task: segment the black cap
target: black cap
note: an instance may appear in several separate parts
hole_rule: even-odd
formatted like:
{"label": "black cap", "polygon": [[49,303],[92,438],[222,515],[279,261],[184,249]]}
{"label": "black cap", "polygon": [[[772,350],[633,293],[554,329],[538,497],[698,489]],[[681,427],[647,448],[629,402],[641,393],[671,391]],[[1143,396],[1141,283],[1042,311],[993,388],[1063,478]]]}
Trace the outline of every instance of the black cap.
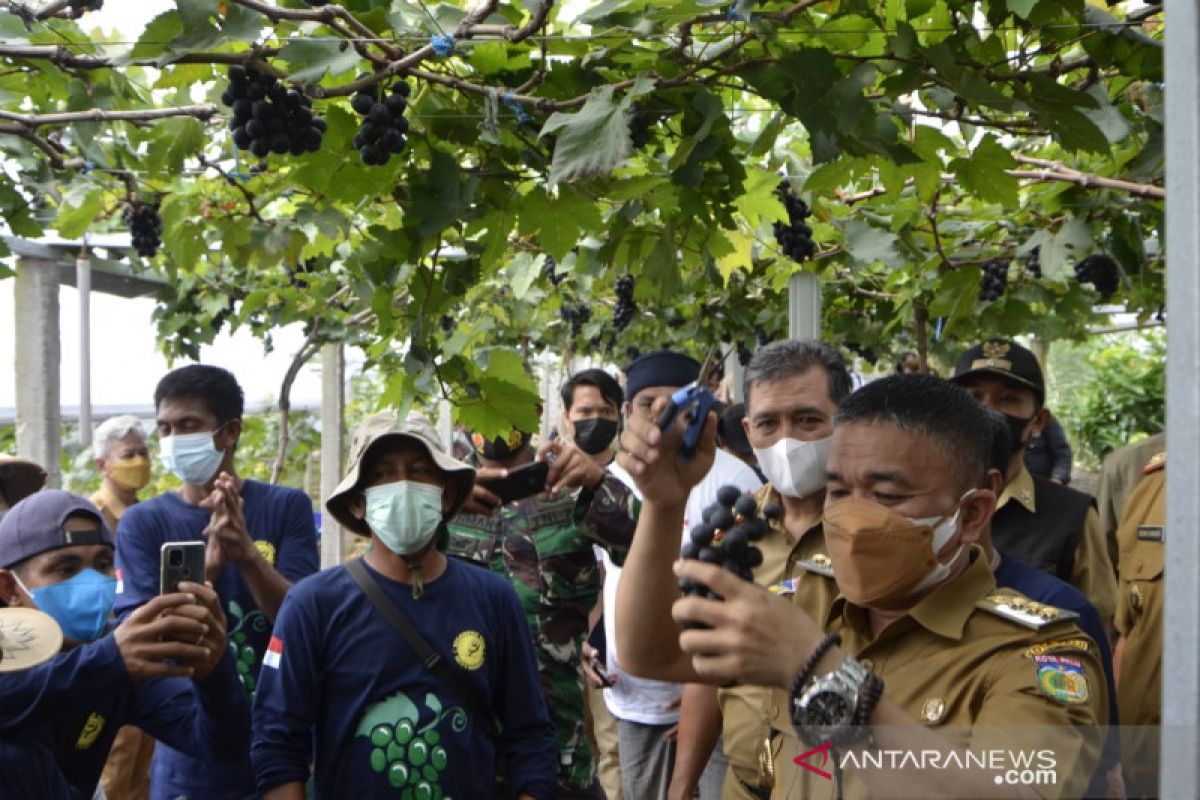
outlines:
{"label": "black cap", "polygon": [[[41,553],[70,546],[89,544],[115,545],[114,537],[105,520],[95,506],[83,497],[59,490],[44,490],[31,495],[18,503],[0,520],[0,568],[9,568]],[[87,514],[96,519],[100,527],[99,531],[75,532],[65,530],[66,519],[73,514]]]}
{"label": "black cap", "polygon": [[625,396],[627,401],[632,401],[636,394],[646,388],[653,386],[663,386],[677,388],[685,386],[697,380],[700,373],[700,364],[686,355],[672,351],[663,350],[641,356],[630,364],[626,370]]}
{"label": "black cap", "polygon": [[957,359],[951,380],[961,385],[976,375],[989,375],[1013,381],[1034,391],[1040,404],[1044,402],[1045,388],[1043,373],[1036,357],[1031,351],[1010,340],[990,339],[970,349]]}

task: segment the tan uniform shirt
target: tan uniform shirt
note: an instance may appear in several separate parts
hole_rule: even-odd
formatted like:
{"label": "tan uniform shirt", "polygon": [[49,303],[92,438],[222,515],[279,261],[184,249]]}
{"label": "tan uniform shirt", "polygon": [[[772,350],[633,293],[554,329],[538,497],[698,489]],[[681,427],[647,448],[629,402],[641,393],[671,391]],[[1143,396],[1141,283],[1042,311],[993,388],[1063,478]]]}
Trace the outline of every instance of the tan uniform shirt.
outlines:
{"label": "tan uniform shirt", "polygon": [[[1083,593],[1096,609],[1103,621],[1107,622],[1112,619],[1115,611],[1117,590],[1116,579],[1108,552],[1103,529],[1095,508],[1089,508],[1085,520],[1085,527],[1080,537],[1074,557],[1070,582]],[[1031,513],[1037,513],[1032,475],[1022,466],[1020,473],[1003,491],[997,503],[997,510],[1009,502],[1018,502]]]}
{"label": "tan uniform shirt", "polygon": [[110,491],[106,483],[102,483],[100,487],[89,499],[103,515],[111,530],[115,533],[118,522],[128,508],[115,494]]}
{"label": "tan uniform shirt", "polygon": [[[770,692],[763,687],[739,685],[718,690],[718,700],[721,706],[723,743],[729,765],[722,793],[723,800],[753,798],[744,785],[769,789],[771,784],[761,773],[759,759],[760,747],[770,734],[770,714],[764,715],[764,707],[769,707]],[[807,573],[798,565],[802,560],[824,555],[824,538],[820,524],[808,529],[795,544],[790,542],[782,520],[772,521],[767,534],[755,544],[763,551],[763,563],[754,570],[754,584],[768,588]],[[755,494],[760,506],[771,500],[780,501],[779,494],[768,485]],[[833,593],[828,593],[827,601],[832,603]]]}
{"label": "tan uniform shirt", "polygon": [[1165,468],[1158,466],[1152,468],[1129,496],[1117,534],[1123,565],[1115,625],[1124,641],[1117,693],[1122,733],[1122,756],[1131,798],[1156,796],[1159,765],[1158,731],[1144,727],[1161,725],[1161,692],[1164,598],[1165,501],[1166,489]]}
{"label": "tan uniform shirt", "polygon": [[[867,612],[838,597],[823,617],[825,630],[841,634],[842,647],[885,681],[884,697],[903,708],[915,722],[937,730],[946,740],[975,754],[994,748],[1029,753],[1053,751],[1054,784],[1028,786],[1044,797],[1081,797],[1099,763],[1104,731],[1107,722],[1108,703],[1106,683],[1094,643],[1069,620],[1053,622],[1036,629],[1001,615],[989,598],[1003,597],[1019,604],[1030,602],[1010,590],[997,590],[989,565],[977,548],[965,572],[921,600],[908,614],[892,623],[876,638],[872,638]],[[782,734],[776,762],[777,782],[773,798],[834,798],[835,783],[796,764],[794,759],[812,748],[800,742],[791,726],[787,693],[776,689],[778,713],[774,725]],[[852,762],[845,772],[844,796],[849,799],[869,796]],[[803,607],[814,602],[813,592],[798,586],[794,601]]]}
{"label": "tan uniform shirt", "polygon": [[1119,574],[1119,549],[1117,543],[1117,530],[1129,495],[1142,479],[1142,470],[1154,455],[1163,451],[1165,444],[1165,434],[1158,433],[1140,441],[1113,451],[1104,460],[1099,481],[1097,504],[1102,527],[1106,537],[1106,544],[1115,569]]}

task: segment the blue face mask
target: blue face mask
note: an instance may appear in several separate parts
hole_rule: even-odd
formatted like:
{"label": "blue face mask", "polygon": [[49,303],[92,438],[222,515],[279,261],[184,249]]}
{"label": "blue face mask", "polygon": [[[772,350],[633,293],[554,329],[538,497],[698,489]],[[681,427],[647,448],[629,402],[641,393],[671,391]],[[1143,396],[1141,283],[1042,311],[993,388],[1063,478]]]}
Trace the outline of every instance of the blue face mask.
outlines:
{"label": "blue face mask", "polygon": [[199,433],[176,435],[164,437],[160,440],[160,461],[164,467],[186,483],[203,486],[214,477],[224,457],[224,453],[216,448],[214,442],[216,431]]}
{"label": "blue face mask", "polygon": [[65,636],[84,642],[94,641],[105,630],[115,598],[116,578],[105,576],[92,568],[87,568],[65,581],[25,591],[32,597],[39,609],[47,613],[57,621]]}
{"label": "blue face mask", "polygon": [[390,550],[399,555],[410,555],[422,549],[433,539],[443,518],[442,489],[429,484],[412,481],[401,481],[369,487],[365,490],[366,506],[365,520],[371,529]]}

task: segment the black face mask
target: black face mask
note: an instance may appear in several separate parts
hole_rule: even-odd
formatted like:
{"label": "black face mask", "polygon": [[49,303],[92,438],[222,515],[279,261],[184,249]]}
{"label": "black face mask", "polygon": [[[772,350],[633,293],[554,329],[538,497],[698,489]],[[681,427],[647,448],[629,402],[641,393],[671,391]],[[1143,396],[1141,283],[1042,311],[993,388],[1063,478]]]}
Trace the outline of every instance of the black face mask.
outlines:
{"label": "black face mask", "polygon": [[527,433],[522,433],[516,446],[512,447],[504,437],[498,437],[484,443],[480,449],[480,453],[486,460],[502,462],[506,461],[526,447],[529,443],[531,436]]}
{"label": "black face mask", "polygon": [[604,451],[609,446],[616,436],[618,426],[616,421],[599,417],[573,421],[574,431],[574,442],[582,451],[590,455],[596,455]]}
{"label": "black face mask", "polygon": [[1011,452],[1015,454],[1028,443],[1023,437],[1026,428],[1033,419],[1033,417],[1022,418],[1004,413],[1004,417],[1009,429]]}

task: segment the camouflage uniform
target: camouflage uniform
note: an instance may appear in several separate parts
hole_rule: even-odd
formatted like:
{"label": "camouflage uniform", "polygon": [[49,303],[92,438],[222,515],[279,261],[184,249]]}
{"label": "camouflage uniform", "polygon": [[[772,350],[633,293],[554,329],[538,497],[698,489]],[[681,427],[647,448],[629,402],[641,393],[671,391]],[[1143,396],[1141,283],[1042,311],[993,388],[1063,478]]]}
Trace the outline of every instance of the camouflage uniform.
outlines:
{"label": "camouflage uniform", "polygon": [[462,514],[451,520],[446,553],[484,565],[509,580],[518,594],[533,634],[542,686],[557,732],[560,755],[558,782],[564,790],[583,790],[595,784],[596,770],[594,755],[585,734],[584,701],[579,671],[581,647],[588,630],[588,617],[602,587],[593,544],[607,549],[617,563],[623,562],[636,525],[636,499],[617,478],[608,474],[598,488],[560,495],[552,500],[540,495],[506,505],[492,517]]}

